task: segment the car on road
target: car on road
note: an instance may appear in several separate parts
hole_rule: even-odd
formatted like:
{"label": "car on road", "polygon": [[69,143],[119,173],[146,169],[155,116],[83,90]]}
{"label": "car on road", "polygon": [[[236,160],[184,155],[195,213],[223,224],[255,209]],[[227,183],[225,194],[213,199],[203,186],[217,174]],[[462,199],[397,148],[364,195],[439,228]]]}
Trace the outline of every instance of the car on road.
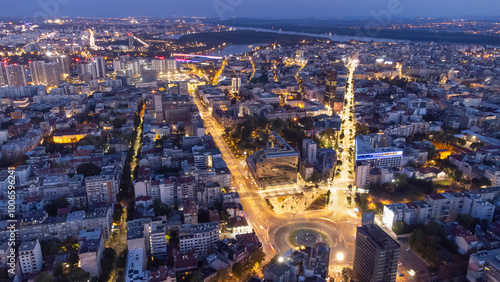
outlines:
{"label": "car on road", "polygon": [[411,251],[411,248],[407,248],[406,251],[409,252]]}

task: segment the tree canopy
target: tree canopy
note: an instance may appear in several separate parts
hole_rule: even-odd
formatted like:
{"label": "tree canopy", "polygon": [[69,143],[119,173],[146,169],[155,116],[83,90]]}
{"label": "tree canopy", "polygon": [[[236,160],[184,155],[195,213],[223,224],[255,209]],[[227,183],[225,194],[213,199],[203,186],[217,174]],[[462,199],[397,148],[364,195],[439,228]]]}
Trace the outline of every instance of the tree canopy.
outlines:
{"label": "tree canopy", "polygon": [[96,165],[92,163],[83,163],[85,164],[80,164],[77,168],[77,172],[78,174],[82,174],[86,177],[99,175],[101,171],[101,168]]}

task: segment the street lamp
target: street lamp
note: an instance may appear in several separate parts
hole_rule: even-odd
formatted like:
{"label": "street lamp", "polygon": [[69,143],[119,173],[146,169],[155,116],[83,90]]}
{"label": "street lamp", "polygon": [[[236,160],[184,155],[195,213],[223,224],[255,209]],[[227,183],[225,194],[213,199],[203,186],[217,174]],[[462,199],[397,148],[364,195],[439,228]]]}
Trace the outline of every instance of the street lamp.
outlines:
{"label": "street lamp", "polygon": [[344,259],[344,254],[340,252],[339,251],[336,255],[336,259],[339,261],[343,261]]}

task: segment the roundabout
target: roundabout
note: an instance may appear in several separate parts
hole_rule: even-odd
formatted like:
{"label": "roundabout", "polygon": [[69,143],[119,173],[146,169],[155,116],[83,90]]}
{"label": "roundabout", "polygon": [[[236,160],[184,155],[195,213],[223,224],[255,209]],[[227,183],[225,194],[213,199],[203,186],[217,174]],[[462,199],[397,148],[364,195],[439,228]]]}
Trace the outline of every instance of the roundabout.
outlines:
{"label": "roundabout", "polygon": [[291,239],[291,243],[297,247],[299,246],[312,247],[317,243],[327,243],[326,240],[326,235],[320,233],[313,230],[307,229],[303,229],[293,232],[290,238]]}
{"label": "roundabout", "polygon": [[293,248],[294,249],[298,247],[314,247],[316,243],[325,243],[329,245],[331,249],[345,249],[345,243],[342,239],[337,230],[337,226],[332,222],[319,219],[310,219],[306,221],[302,219],[298,219],[296,220],[291,220],[283,224],[274,226],[269,229],[269,237],[274,247],[277,254],[283,253]]}
{"label": "roundabout", "polygon": [[309,218],[295,218],[281,221],[270,226],[266,235],[270,248],[271,252],[275,255],[281,256],[290,250],[303,250],[308,247],[314,247],[317,242],[328,244],[330,251],[329,273],[340,274],[342,267],[352,265],[354,258],[354,245],[356,221],[334,222],[328,219],[320,217],[314,218]]}

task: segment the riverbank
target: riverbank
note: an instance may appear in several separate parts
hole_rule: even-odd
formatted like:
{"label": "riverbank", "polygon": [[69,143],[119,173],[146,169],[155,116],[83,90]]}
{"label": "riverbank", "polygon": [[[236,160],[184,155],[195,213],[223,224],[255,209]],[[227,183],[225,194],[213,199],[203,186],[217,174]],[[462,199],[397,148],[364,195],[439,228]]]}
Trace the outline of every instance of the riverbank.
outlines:
{"label": "riverbank", "polygon": [[318,36],[322,38],[329,38],[334,41],[347,41],[353,39],[365,41],[425,41],[430,42],[453,43],[500,45],[500,37],[491,35],[470,34],[459,31],[455,32],[422,30],[408,30],[366,29],[366,21],[360,21],[353,23],[354,25],[347,26],[339,22],[323,20],[279,20],[245,19],[232,19],[230,20],[210,20],[206,22],[228,26],[243,30],[250,30],[262,32],[273,32],[279,34],[306,34],[310,36]]}
{"label": "riverbank", "polygon": [[287,42],[294,43],[304,41],[320,41],[326,39],[319,36],[313,36],[297,34],[283,34],[272,32],[264,32],[252,30],[237,30],[233,31],[217,32],[200,33],[185,35],[176,40],[178,44],[186,44],[194,42],[204,43],[209,47],[222,45],[225,43],[227,45],[247,45],[262,44],[278,42]]}

